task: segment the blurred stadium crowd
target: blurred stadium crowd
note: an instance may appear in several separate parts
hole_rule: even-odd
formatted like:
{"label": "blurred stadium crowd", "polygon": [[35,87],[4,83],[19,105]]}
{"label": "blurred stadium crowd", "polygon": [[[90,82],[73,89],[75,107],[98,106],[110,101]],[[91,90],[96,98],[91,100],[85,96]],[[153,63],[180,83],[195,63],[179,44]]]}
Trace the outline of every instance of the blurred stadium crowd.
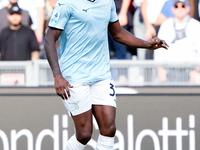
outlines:
{"label": "blurred stadium crowd", "polygon": [[[139,48],[127,47],[113,41],[108,33],[110,56],[111,59],[124,60],[154,60],[158,62],[186,62],[184,61],[193,62],[198,62],[200,59],[200,41],[199,43],[200,35],[200,0],[114,0],[116,5],[116,9],[121,26],[122,26],[137,37],[144,40],[148,40],[156,36],[166,41],[170,47],[168,51],[161,50],[153,51]],[[57,0],[0,0],[0,61],[27,60],[47,59],[46,58],[43,44],[46,31],[54,8]],[[160,67],[158,70],[158,76],[161,82],[171,78],[166,76],[172,70],[167,70],[166,68]],[[200,69],[198,66],[194,66],[194,70],[190,70],[191,76],[195,76],[195,73],[199,73]],[[59,42],[57,42],[57,46],[58,56],[60,56],[59,49]],[[175,78],[179,79],[181,77],[178,76]],[[177,71],[181,73],[182,69]],[[15,16],[22,16],[18,18]]]}

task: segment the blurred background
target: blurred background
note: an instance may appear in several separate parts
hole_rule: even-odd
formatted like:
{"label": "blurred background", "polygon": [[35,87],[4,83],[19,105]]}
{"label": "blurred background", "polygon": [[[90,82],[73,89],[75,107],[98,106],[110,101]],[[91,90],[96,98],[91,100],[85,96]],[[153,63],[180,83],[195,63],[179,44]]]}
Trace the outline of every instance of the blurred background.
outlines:
{"label": "blurred background", "polygon": [[[115,42],[108,33],[109,44],[111,73],[115,83],[118,102],[117,117],[116,121],[118,128],[115,143],[115,149],[124,150],[196,150],[200,149],[199,141],[200,139],[200,118],[199,113],[200,104],[199,100],[200,92],[200,1],[198,0],[114,0],[120,24],[134,35],[144,40],[149,40],[156,36],[166,41],[169,46],[169,50],[160,49],[155,51],[151,51],[144,49],[125,46]],[[52,150],[64,150],[63,146],[67,138],[73,134],[73,125],[71,120],[55,93],[54,86],[54,79],[45,55],[44,46],[44,38],[52,12],[57,0],[0,0],[0,109],[0,149],[5,150]],[[93,138],[88,145],[87,150],[94,149],[98,133],[98,129],[94,120],[94,133]],[[57,49],[58,57],[60,57],[60,49],[59,42],[57,42]]]}

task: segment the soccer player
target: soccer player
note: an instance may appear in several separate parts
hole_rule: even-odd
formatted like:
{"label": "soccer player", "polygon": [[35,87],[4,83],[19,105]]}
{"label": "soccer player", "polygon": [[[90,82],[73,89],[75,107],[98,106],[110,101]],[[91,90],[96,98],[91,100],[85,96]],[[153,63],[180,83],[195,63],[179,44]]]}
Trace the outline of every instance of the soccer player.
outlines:
{"label": "soccer player", "polygon": [[[109,54],[107,36],[108,29],[114,40],[128,46],[147,48],[153,50],[162,47],[167,49],[168,45],[162,40],[155,38],[148,41],[144,41],[135,37],[120,26],[115,9],[115,5],[113,0],[82,0],[78,1],[72,0],[58,0],[50,21],[48,30],[45,39],[45,49],[48,61],[51,67],[54,76],[56,93],[62,98],[64,105],[73,119],[76,131],[76,132],[68,141],[65,150],[84,150],[87,143],[91,138],[93,128],[92,123],[92,116],[93,114],[99,126],[100,134],[97,141],[96,150],[109,150],[113,149],[115,132],[116,132],[115,120],[116,110],[116,102],[115,87],[111,76],[109,62]],[[58,38],[61,46],[61,56],[58,64],[58,59],[55,44]]]}

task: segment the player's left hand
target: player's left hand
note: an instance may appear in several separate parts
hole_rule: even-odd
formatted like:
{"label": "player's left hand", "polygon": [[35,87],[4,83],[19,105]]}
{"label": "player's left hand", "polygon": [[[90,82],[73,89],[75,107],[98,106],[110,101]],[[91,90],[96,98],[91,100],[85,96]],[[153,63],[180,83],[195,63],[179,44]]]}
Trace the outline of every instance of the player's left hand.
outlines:
{"label": "player's left hand", "polygon": [[168,45],[164,40],[161,40],[157,37],[156,37],[152,39],[148,41],[147,40],[148,45],[147,49],[152,50],[154,50],[160,48],[165,48],[167,50],[169,46]]}

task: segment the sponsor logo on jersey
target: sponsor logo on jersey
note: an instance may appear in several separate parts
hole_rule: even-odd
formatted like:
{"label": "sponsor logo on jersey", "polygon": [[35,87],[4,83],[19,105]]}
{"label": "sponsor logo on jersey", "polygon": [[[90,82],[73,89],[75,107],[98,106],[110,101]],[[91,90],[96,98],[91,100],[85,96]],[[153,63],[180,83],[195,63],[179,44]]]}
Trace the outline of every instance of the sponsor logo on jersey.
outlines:
{"label": "sponsor logo on jersey", "polygon": [[88,7],[88,9],[85,9],[81,10],[86,12],[90,9]]}
{"label": "sponsor logo on jersey", "polygon": [[58,3],[59,6],[66,5],[64,4]]}

